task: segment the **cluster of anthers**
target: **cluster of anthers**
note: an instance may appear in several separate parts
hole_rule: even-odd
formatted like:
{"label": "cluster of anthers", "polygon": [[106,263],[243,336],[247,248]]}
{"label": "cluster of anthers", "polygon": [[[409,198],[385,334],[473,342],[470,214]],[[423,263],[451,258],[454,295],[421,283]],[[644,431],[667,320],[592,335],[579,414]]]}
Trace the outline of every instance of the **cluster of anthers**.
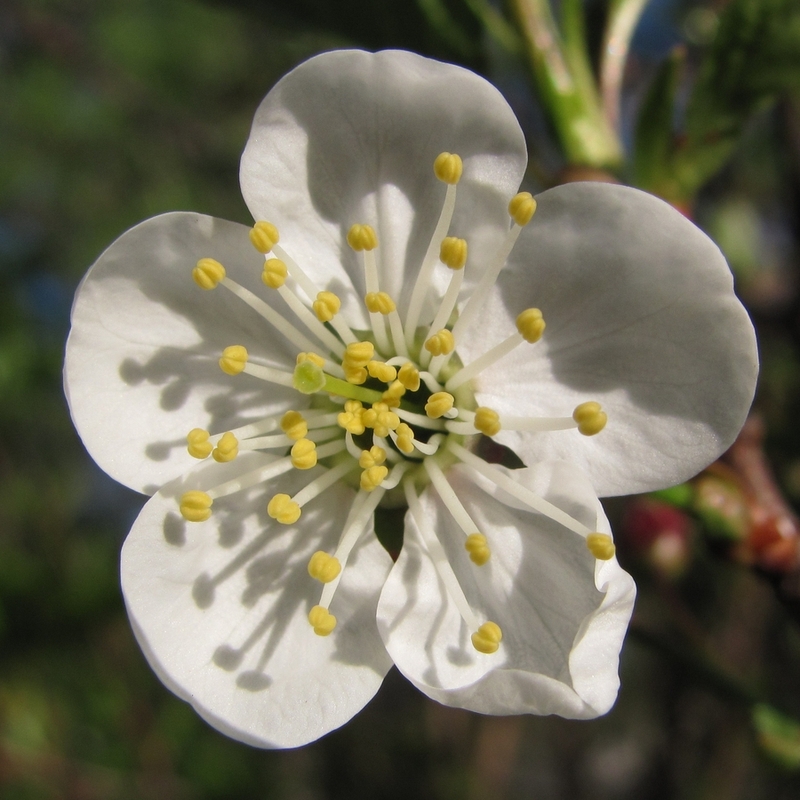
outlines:
{"label": "cluster of anthers", "polygon": [[[324,584],[319,602],[307,616],[315,633],[325,637],[335,629],[336,619],[329,609],[348,557],[379,503],[408,504],[441,577],[472,634],[472,644],[480,653],[495,653],[503,636],[495,621],[480,621],[469,605],[430,523],[424,520],[418,496],[422,487],[431,483],[465,535],[464,545],[472,562],[480,568],[491,559],[491,547],[453,491],[445,474],[448,467],[461,461],[524,504],[584,537],[592,556],[605,561],[615,554],[610,536],[592,531],[468,449],[475,435],[495,436],[501,429],[531,432],[575,429],[586,436],[600,433],[607,418],[597,402],[582,402],[570,417],[542,418],[501,415],[491,408],[477,407],[469,381],[522,344],[538,342],[546,326],[540,310],[528,307],[516,317],[516,331],[471,363],[462,364],[455,354],[460,337],[475,323],[490,288],[494,284],[519,235],[535,214],[536,200],[527,192],[518,193],[509,203],[510,226],[504,240],[458,316],[455,311],[469,252],[466,240],[448,235],[462,169],[460,156],[444,152],[435,159],[434,174],[447,187],[442,211],[417,277],[404,322],[391,295],[381,290],[375,255],[379,242],[372,226],[354,223],[347,236],[348,245],[362,256],[370,331],[354,331],[340,315],[341,299],[330,291],[320,290],[280,244],[276,226],[261,220],[250,230],[250,241],[265,258],[262,279],[267,288],[277,291],[305,330],[298,328],[268,304],[229,278],[221,262],[203,257],[193,270],[193,279],[205,291],[221,285],[238,296],[298,348],[296,368],[291,372],[253,363],[243,345],[227,346],[218,363],[229,376],[242,373],[297,390],[303,397],[303,411],[291,410],[214,436],[199,427],[188,432],[188,451],[195,458],[231,462],[242,451],[275,450],[287,454],[258,469],[205,491],[187,491],[179,500],[181,515],[192,523],[209,519],[214,501],[274,479],[292,469],[308,470],[320,464],[327,469],[293,496],[276,492],[266,510],[279,524],[296,524],[304,506],[342,479],[358,490],[335,553],[315,552],[307,565],[310,576]],[[424,302],[437,261],[451,271],[449,286],[430,325],[419,325]]]}

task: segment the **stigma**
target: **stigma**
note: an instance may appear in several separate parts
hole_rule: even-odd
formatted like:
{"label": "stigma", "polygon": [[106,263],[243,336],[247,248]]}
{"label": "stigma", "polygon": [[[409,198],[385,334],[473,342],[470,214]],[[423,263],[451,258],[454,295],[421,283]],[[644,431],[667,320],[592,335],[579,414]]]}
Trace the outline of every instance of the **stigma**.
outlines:
{"label": "stigma", "polygon": [[[346,317],[338,287],[316,284],[292,255],[293,241],[284,242],[275,223],[260,219],[249,232],[250,244],[263,256],[262,289],[280,299],[268,302],[233,280],[229,266],[209,257],[198,260],[190,274],[200,291],[227,290],[237,296],[295,348],[295,363],[287,369],[260,362],[268,352],[254,353],[233,341],[219,354],[219,369],[249,392],[262,380],[294,391],[295,407],[231,430],[214,431],[194,427],[186,436],[187,451],[193,459],[212,459],[224,467],[249,451],[266,451],[274,456],[264,465],[216,485],[193,488],[178,497],[178,511],[187,522],[201,525],[213,517],[216,503],[236,502],[238,493],[263,485],[269,525],[302,527],[306,505],[324,502],[325,491],[342,482],[353,488],[353,503],[334,551],[316,551],[308,562],[306,579],[323,587],[307,615],[311,632],[323,638],[335,633],[336,592],[351,553],[380,505],[406,502],[445,587],[458,608],[476,658],[499,658],[508,639],[514,639],[513,621],[489,620],[468,601],[457,574],[471,569],[478,584],[491,571],[493,549],[503,545],[478,527],[446,476],[454,463],[465,464],[477,487],[486,482],[510,494],[529,511],[548,516],[563,528],[563,535],[584,537],[586,559],[607,560],[614,557],[614,544],[609,534],[592,530],[509,478],[505,472],[476,455],[474,447],[482,437],[495,437],[502,431],[564,431],[564,435],[599,436],[609,421],[604,409],[591,398],[558,417],[521,417],[478,406],[472,387],[475,379],[494,364],[546,338],[546,311],[535,307],[515,309],[515,324],[504,339],[467,364],[459,358],[459,342],[479,323],[482,309],[522,230],[535,221],[536,199],[522,191],[508,202],[508,229],[465,303],[461,298],[464,275],[471,270],[469,240],[451,228],[465,166],[459,155],[443,151],[433,162],[433,178],[440,182],[442,204],[438,219],[430,221],[431,238],[404,310],[381,281],[378,258],[384,231],[369,220],[342,220],[347,231],[343,244],[350,248],[363,276],[364,293],[359,299],[369,323],[366,329]],[[434,491],[464,539],[458,563],[448,561],[438,533],[421,512],[420,491]],[[427,304],[437,270],[448,286],[431,314]],[[304,475],[301,489],[291,494],[281,490],[283,477],[293,472]]]}

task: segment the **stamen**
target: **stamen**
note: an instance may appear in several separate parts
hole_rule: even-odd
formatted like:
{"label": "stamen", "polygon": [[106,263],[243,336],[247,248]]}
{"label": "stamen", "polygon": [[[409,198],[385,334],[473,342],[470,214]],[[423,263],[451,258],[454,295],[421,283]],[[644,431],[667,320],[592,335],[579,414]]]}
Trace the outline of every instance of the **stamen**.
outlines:
{"label": "stamen", "polygon": [[478,565],[484,565],[489,559],[491,554],[485,537],[477,532],[477,526],[458,498],[435,459],[428,458],[422,463],[425,469],[444,504],[467,538],[465,546],[470,555],[471,560]]}
{"label": "stamen", "polygon": [[390,433],[391,438],[400,451],[407,455],[409,455],[414,452],[415,444],[413,433],[413,429],[405,423],[401,423],[396,430]]}
{"label": "stamen", "polygon": [[479,533],[473,533],[468,535],[465,542],[465,546],[470,558],[476,565],[481,566],[488,562],[491,556],[491,551],[488,545],[486,537]]}
{"label": "stamen", "polygon": [[453,408],[455,401],[454,396],[446,392],[438,392],[431,395],[426,403],[425,408],[426,415],[432,419],[439,419]]}
{"label": "stamen", "polygon": [[409,349],[413,346],[416,331],[426,294],[430,287],[431,277],[437,258],[437,253],[451,223],[456,199],[456,186],[461,177],[463,166],[460,157],[454,154],[442,153],[437,158],[434,164],[434,172],[437,178],[447,184],[447,188],[443,208],[424,257],[413,289],[404,327],[406,342]]}
{"label": "stamen", "polygon": [[267,508],[268,515],[280,523],[286,525],[294,524],[299,518],[301,514],[300,506],[288,494],[280,493],[274,496],[269,502]]}
{"label": "stamen", "polygon": [[[288,446],[292,446],[296,440],[284,434],[277,434],[260,437],[256,437],[238,442],[240,451],[263,450],[278,448],[284,449]],[[326,441],[338,435],[339,429],[335,427],[329,427],[327,428],[317,428],[307,434],[307,438],[316,443]]]}
{"label": "stamen", "polygon": [[381,466],[386,460],[387,454],[385,449],[374,444],[369,450],[362,451],[358,460],[359,466],[363,469],[368,469],[374,466]]}
{"label": "stamen", "polygon": [[536,209],[536,200],[527,193],[518,193],[509,204],[509,213],[514,221],[501,245],[460,314],[453,328],[453,333],[457,341],[462,332],[470,327],[490,295],[490,290],[496,281],[512,250],[524,226],[530,222]]}
{"label": "stamen", "polygon": [[341,567],[340,573],[333,581],[326,583],[322,591],[320,602],[317,608],[327,609],[330,605],[342,576],[351,552],[371,518],[377,506],[385,493],[381,487],[370,493],[362,491],[356,496],[344,527],[343,533],[334,554]]}
{"label": "stamen", "polygon": [[415,413],[402,408],[397,408],[393,410],[400,418],[414,427],[419,428],[423,428],[438,431],[445,431],[445,426],[443,422],[431,418],[426,415]]}
{"label": "stamen", "polygon": [[472,634],[471,641],[476,650],[485,654],[493,654],[498,650],[500,641],[502,640],[502,632],[500,628],[496,623],[489,621],[480,626],[477,632]]}
{"label": "stamen", "polygon": [[[277,242],[272,246],[272,251],[286,265],[289,273],[293,279],[300,287],[307,296],[309,303],[313,303],[314,299],[319,299],[320,291],[297,263]],[[330,322],[345,344],[356,340],[356,336],[338,313],[331,318]]]}
{"label": "stamen", "polygon": [[318,456],[316,449],[316,444],[310,440],[305,438],[301,438],[291,447],[291,455],[292,465],[299,470],[305,470],[313,468],[317,464]]}
{"label": "stamen", "polygon": [[[450,282],[439,308],[429,328],[428,334],[429,338],[435,331],[443,329],[449,320],[457,301],[464,275],[464,268],[467,256],[467,244],[465,240],[447,236],[442,242],[440,254],[440,260],[448,266],[453,271]],[[429,364],[432,352],[427,347],[427,343],[424,351],[419,354],[423,368]]]}
{"label": "stamen", "polygon": [[501,426],[499,416],[497,412],[487,407],[479,407],[475,410],[473,422],[477,430],[487,436],[494,436],[501,430]]}
{"label": "stamen", "polygon": [[589,550],[596,559],[606,561],[614,557],[615,553],[615,546],[611,537],[606,534],[596,532],[589,534],[586,538],[586,543]]}
{"label": "stamen", "polygon": [[227,374],[232,376],[245,372],[266,381],[286,386],[293,386],[293,376],[278,369],[248,363],[248,354],[246,348],[240,345],[226,347],[219,361],[220,368]]}
{"label": "stamen", "polygon": [[318,339],[332,352],[341,358],[345,350],[345,345],[311,312],[294,292],[287,285],[281,285],[277,290],[283,299],[295,314]]}
{"label": "stamen", "polygon": [[279,233],[277,228],[272,223],[265,221],[257,221],[249,233],[249,237],[252,244],[258,252],[265,254],[269,253],[279,241]]}
{"label": "stamen", "polygon": [[308,572],[311,577],[323,583],[328,583],[335,579],[341,572],[341,565],[337,558],[323,551],[316,551],[312,556],[308,565]]}
{"label": "stamen", "polygon": [[347,242],[354,251],[362,253],[365,278],[366,294],[365,300],[369,313],[371,326],[378,348],[386,354],[389,350],[389,343],[386,332],[386,327],[383,315],[395,309],[395,304],[386,293],[380,292],[377,265],[374,252],[378,245],[377,235],[371,225],[353,224],[347,235]]}
{"label": "stamen", "polygon": [[199,459],[206,459],[211,453],[214,446],[209,440],[209,432],[203,429],[198,428],[194,428],[187,435],[187,450],[192,457]]}
{"label": "stamen", "polygon": [[[294,496],[292,500],[301,508],[316,497],[332,486],[349,472],[357,468],[357,464],[348,459],[338,464],[315,479]],[[344,449],[345,443],[341,441],[336,443],[341,445],[341,449]]]}
{"label": "stamen", "polygon": [[531,343],[538,341],[546,327],[541,313],[538,309],[532,308],[524,311],[516,319],[518,331],[455,373],[445,384],[445,388],[451,391],[455,389],[501,359],[525,341]]}
{"label": "stamen", "polygon": [[591,401],[583,403],[576,407],[573,414],[573,418],[578,425],[578,429],[581,434],[588,436],[594,435],[602,431],[607,422],[607,416],[602,410],[601,406],[596,402]]}
{"label": "stamen", "polygon": [[341,307],[341,301],[337,295],[328,291],[322,291],[317,293],[316,298],[313,303],[313,310],[320,322],[331,322],[334,317],[338,314]]}
{"label": "stamen", "polygon": [[335,629],[337,622],[336,617],[326,609],[319,605],[312,608],[308,615],[308,619],[315,633],[320,636],[327,636]]}
{"label": "stamen", "polygon": [[367,367],[370,376],[388,384],[392,383],[396,379],[397,371],[394,367],[383,362],[373,360],[368,362]]}
{"label": "stamen", "polygon": [[387,467],[383,466],[374,466],[362,471],[360,479],[360,486],[363,491],[371,492],[378,488],[388,475],[389,471]]}
{"label": "stamen", "polygon": [[219,361],[219,365],[223,372],[231,376],[239,374],[244,370],[247,364],[248,356],[246,348],[240,345],[233,345],[225,348]]}
{"label": "stamen", "polygon": [[180,512],[184,519],[190,522],[200,522],[205,521],[210,518],[213,499],[208,493],[200,491],[195,490],[184,493],[181,497],[179,503]]}
{"label": "stamen", "polygon": [[337,415],[337,424],[349,434],[355,435],[359,435],[364,433],[366,427],[363,421],[363,414],[364,410],[362,404],[356,400],[347,400],[345,403],[345,410]]}
{"label": "stamen", "polygon": [[509,415],[503,415],[500,421],[502,428],[512,430],[526,432],[539,432],[576,429],[585,436],[595,435],[604,429],[607,421],[607,416],[598,402],[590,401],[577,406],[572,417],[525,417]]}
{"label": "stamen", "polygon": [[281,419],[280,426],[286,436],[293,440],[297,440],[305,437],[308,432],[308,425],[302,414],[298,411],[290,410],[285,413]]}
{"label": "stamen", "polygon": [[411,478],[407,478],[403,483],[409,510],[419,529],[425,546],[444,585],[466,625],[474,632],[471,638],[473,645],[479,652],[490,654],[497,651],[502,635],[499,626],[491,622],[487,622],[480,625],[466,598],[441,544],[436,535],[428,526]]}
{"label": "stamen", "polygon": [[381,484],[381,488],[388,491],[396,487],[402,479],[406,471],[410,468],[411,464],[409,461],[399,461],[392,469],[389,475]]}
{"label": "stamen", "polygon": [[219,463],[226,463],[235,459],[239,452],[239,442],[232,432],[225,432],[212,452],[213,459]]}
{"label": "stamen", "polygon": [[442,391],[444,387],[443,387],[429,371],[418,372],[419,378],[423,381],[428,389],[433,393]]}
{"label": "stamen", "polygon": [[420,386],[420,371],[412,362],[408,361],[402,365],[398,373],[398,379],[408,391],[417,391]]}
{"label": "stamen", "polygon": [[447,441],[447,448],[463,462],[533,510],[550,518],[572,531],[584,537],[591,533],[590,529],[548,501],[542,498],[512,479],[496,468],[452,440]]}
{"label": "stamen", "polygon": [[452,332],[446,329],[440,329],[424,342],[424,349],[429,354],[435,356],[446,355],[451,354],[455,347],[455,340]]}
{"label": "stamen", "polygon": [[192,276],[197,285],[206,290],[214,289],[218,284],[226,275],[226,271],[223,265],[219,262],[210,258],[203,258],[198,261],[196,267],[193,269]]}
{"label": "stamen", "polygon": [[364,411],[362,415],[362,420],[365,426],[374,429],[376,435],[380,437],[384,437],[388,435],[389,431],[396,430],[400,423],[400,417],[394,412],[389,410],[388,406],[384,403],[375,403],[371,408]]}
{"label": "stamen", "polygon": [[223,277],[219,282],[243,301],[266,320],[300,350],[314,350],[315,346],[308,338],[278,312],[268,304],[244,287],[227,277]]}

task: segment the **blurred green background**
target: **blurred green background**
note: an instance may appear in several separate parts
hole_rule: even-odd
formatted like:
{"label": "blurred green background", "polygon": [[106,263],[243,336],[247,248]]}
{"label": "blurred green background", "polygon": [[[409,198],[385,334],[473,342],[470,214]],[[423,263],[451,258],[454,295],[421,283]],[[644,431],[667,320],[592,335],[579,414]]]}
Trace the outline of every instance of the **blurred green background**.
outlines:
{"label": "blurred green background", "polygon": [[[609,504],[621,536],[620,559],[641,586],[635,620],[623,653],[621,697],[609,716],[589,723],[530,717],[486,718],[431,703],[392,671],[376,699],[351,723],[310,746],[287,752],[257,751],[221,736],[159,684],[136,646],[124,613],[118,583],[118,548],[144,499],[106,478],[87,456],[71,424],[61,388],[61,364],[73,293],[84,272],[106,245],[133,223],[163,211],[186,208],[248,223],[237,180],[238,162],[257,103],[280,76],[313,53],[340,46],[401,47],[470,66],[496,82],[516,109],[532,147],[531,189],[557,181],[571,165],[514,39],[502,38],[514,25],[494,4],[469,0],[206,2],[198,0],[6,0],[0,7],[0,798],[15,799],[408,798],[654,798],[788,800],[800,797],[800,655],[797,608],[800,586],[796,564],[766,564],[753,537],[752,496],[742,489],[735,462],[670,495]],[[791,503],[800,500],[800,317],[797,291],[800,230],[800,93],[769,88],[745,98],[728,147],[690,191],[693,216],[724,248],[759,330],[764,369],[757,406],[767,434],[747,451],[760,459],[786,519],[795,524]],[[622,95],[622,140],[630,150],[637,111],[667,63],[682,63],[663,125],[680,146],[682,88],[700,75],[727,4],[653,0],[636,32]],[[594,40],[607,4],[586,3],[588,39]],[[617,175],[641,185],[664,178],[617,164]],[[746,52],[740,68],[755,75],[759,54]]]}

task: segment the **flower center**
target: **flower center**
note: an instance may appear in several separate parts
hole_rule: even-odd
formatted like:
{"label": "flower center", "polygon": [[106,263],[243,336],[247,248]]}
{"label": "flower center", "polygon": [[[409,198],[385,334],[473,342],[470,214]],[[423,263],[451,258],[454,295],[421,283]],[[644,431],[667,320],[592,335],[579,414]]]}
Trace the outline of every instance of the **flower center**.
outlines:
{"label": "flower center", "polygon": [[[295,368],[288,371],[255,363],[242,345],[225,347],[218,364],[227,375],[245,374],[298,391],[298,409],[215,435],[196,427],[187,436],[189,454],[200,459],[211,457],[223,464],[247,450],[282,452],[264,466],[209,489],[185,492],[179,500],[180,513],[191,523],[210,519],[213,502],[256,485],[276,483],[284,472],[317,468],[317,475],[293,496],[277,491],[268,502],[267,512],[278,524],[293,525],[302,517],[303,507],[339,481],[347,481],[357,491],[335,553],[315,552],[308,564],[309,575],[323,584],[320,600],[307,617],[315,633],[326,637],[337,625],[330,608],[349,555],[380,505],[407,505],[443,582],[472,633],[473,646],[486,655],[498,651],[503,633],[496,622],[480,620],[467,601],[436,534],[422,512],[419,491],[430,484],[463,533],[466,553],[477,569],[491,561],[491,546],[449,484],[446,471],[455,462],[465,463],[474,474],[507,491],[533,512],[544,514],[583,537],[595,558],[610,559],[615,551],[609,536],[593,531],[511,479],[502,470],[479,457],[468,447],[479,435],[494,436],[504,429],[530,432],[575,429],[586,436],[601,432],[607,417],[597,402],[582,403],[569,418],[513,417],[476,404],[470,381],[521,345],[537,343],[546,328],[540,309],[526,308],[516,317],[516,331],[469,364],[463,364],[457,356],[458,341],[477,323],[478,316],[521,231],[535,214],[536,202],[529,193],[518,193],[509,204],[511,226],[466,303],[455,315],[469,253],[467,240],[448,235],[463,165],[458,155],[442,152],[434,162],[434,174],[446,187],[442,209],[417,277],[403,322],[394,299],[381,287],[376,258],[379,242],[375,230],[367,224],[352,224],[346,242],[361,258],[366,290],[363,301],[369,316],[369,331],[354,330],[342,316],[339,296],[315,284],[281,244],[278,228],[261,220],[250,231],[251,244],[265,256],[262,278],[265,286],[281,295],[295,323],[228,276],[225,267],[213,258],[200,259],[192,273],[197,286],[207,291],[222,284],[263,317],[298,349]],[[450,283],[429,323],[421,323],[436,264],[450,271]]]}

